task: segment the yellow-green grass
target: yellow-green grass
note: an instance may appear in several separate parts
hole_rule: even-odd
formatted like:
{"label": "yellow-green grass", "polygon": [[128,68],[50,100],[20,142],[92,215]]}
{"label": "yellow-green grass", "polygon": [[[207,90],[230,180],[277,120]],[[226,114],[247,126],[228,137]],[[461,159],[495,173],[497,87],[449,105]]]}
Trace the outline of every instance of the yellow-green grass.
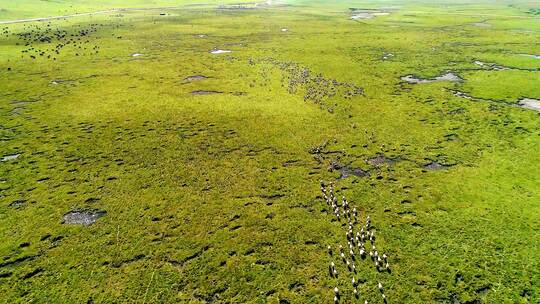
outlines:
{"label": "yellow-green grass", "polygon": [[[535,69],[534,60],[517,59],[516,54],[538,54],[538,34],[524,12],[525,4],[515,8],[486,2],[472,8],[459,4],[400,3],[400,9],[390,15],[357,22],[349,20],[349,8],[367,3],[290,1],[290,6],[276,6],[252,10],[218,10],[215,5],[161,11],[137,11],[51,21],[51,25],[72,33],[102,23],[81,47],[100,46],[96,55],[66,45],[54,61],[41,56],[31,60],[17,35],[30,29],[29,24],[14,24],[0,41],[0,156],[22,153],[18,158],[0,163],[0,301],[5,302],[108,303],[112,302],[331,303],[335,285],[341,289],[344,302],[352,302],[351,276],[339,262],[340,278],[329,278],[327,246],[346,245],[344,227],[333,221],[328,208],[319,196],[319,180],[336,180],[340,173],[327,170],[333,157],[340,155],[339,162],[371,171],[369,177],[352,177],[336,182],[336,186],[360,211],[362,218],[369,212],[377,231],[377,247],[389,254],[392,273],[377,273],[368,262],[358,263],[361,298],[383,303],[375,282],[382,281],[390,303],[534,303],[539,301],[539,210],[539,117],[536,112],[509,105],[521,97],[540,98],[538,71],[490,70],[474,65],[474,59],[522,69]],[[364,96],[326,98],[321,105],[304,99],[305,86],[290,94],[282,83],[290,75],[278,65],[290,61],[323,77],[364,87]],[[90,226],[61,224],[64,213],[81,208],[96,208],[108,213]],[[451,70],[464,81],[407,85],[399,77],[410,74],[431,78]],[[379,153],[402,161],[376,168],[365,161]],[[484,20],[481,11],[502,15],[490,29],[470,25]],[[327,155],[320,164],[310,150],[327,141],[326,151],[343,151]],[[433,160],[452,166],[433,172],[422,167]],[[8,17],[42,16],[36,7],[24,6],[25,12]],[[80,2],[88,10],[108,8],[110,3]],[[462,91],[485,101],[455,97],[451,90]],[[209,79],[187,82],[185,77],[204,74]],[[218,91],[222,94],[192,95],[196,90]],[[214,48],[234,51],[227,54],[210,54]],[[49,49],[48,43],[32,43],[34,48]],[[16,200],[25,200],[21,207],[9,206]],[[441,16],[466,11],[473,15]],[[47,8],[42,12],[56,14],[58,8]],[[41,32],[48,23],[35,23]],[[533,31],[513,32],[516,26]]]}

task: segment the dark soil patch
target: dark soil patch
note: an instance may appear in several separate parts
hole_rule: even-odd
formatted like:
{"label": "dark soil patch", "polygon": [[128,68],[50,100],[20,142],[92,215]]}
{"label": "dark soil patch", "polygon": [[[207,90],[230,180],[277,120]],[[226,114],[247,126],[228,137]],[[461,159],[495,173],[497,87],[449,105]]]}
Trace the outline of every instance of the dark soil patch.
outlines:
{"label": "dark soil patch", "polygon": [[476,292],[478,294],[483,295],[487,294],[488,290],[489,291],[491,287],[488,283],[488,285],[483,286],[477,289]]}
{"label": "dark soil patch", "polygon": [[456,284],[464,280],[464,278],[462,274],[458,272],[459,273],[456,273],[454,280]]}
{"label": "dark soil patch", "polygon": [[279,194],[263,195],[258,195],[260,198],[270,200],[274,200],[279,199],[285,197],[285,196],[286,195],[282,194],[277,193]]}
{"label": "dark soil patch", "polygon": [[38,268],[28,273],[23,276],[22,275],[22,279],[27,280],[25,279],[29,279],[33,277],[42,272],[43,272],[43,269],[42,268]]}
{"label": "dark soil patch", "polygon": [[44,241],[48,240],[51,236],[50,234],[45,234],[47,235],[43,235],[40,239],[40,241]]}
{"label": "dark soil patch", "polygon": [[182,266],[186,263],[201,256],[204,252],[208,251],[211,247],[210,245],[205,245],[201,250],[197,251],[190,255],[186,257],[179,261],[172,260],[168,260],[168,262],[174,265],[181,266]]}
{"label": "dark soil patch", "polygon": [[100,202],[100,198],[91,197],[87,199],[86,198],[85,203],[89,203],[89,204],[98,202],[99,200]]}
{"label": "dark soil patch", "polygon": [[294,282],[290,284],[289,285],[289,290],[293,290],[300,289],[304,287],[304,284],[300,282]]}
{"label": "dark soil patch", "polygon": [[112,265],[113,267],[118,268],[126,264],[132,263],[140,260],[146,257],[145,254],[138,254],[133,257],[129,259],[117,262],[114,262]]}
{"label": "dark soil patch", "polygon": [[197,91],[192,91],[191,94],[194,95],[204,95],[217,94],[221,94],[224,92],[216,91],[199,90],[195,90]]}
{"label": "dark soil patch", "polygon": [[77,210],[71,211],[63,216],[62,224],[77,224],[81,225],[88,226],[96,222],[97,219],[106,215],[106,211],[95,209],[83,209],[81,210]]}
{"label": "dark soil patch", "polygon": [[406,210],[407,211],[403,211],[396,213],[401,216],[408,215],[416,216],[416,213],[412,211]]}
{"label": "dark soil patch", "polygon": [[232,227],[231,226],[230,231],[234,231],[239,229],[243,226],[239,225],[236,225]]}
{"label": "dark soil patch", "polygon": [[0,263],[0,268],[13,266],[23,262],[30,261],[35,259],[39,256],[37,255],[33,255],[29,256],[26,256],[20,257],[14,260]]}
{"label": "dark soil patch", "polygon": [[0,278],[7,278],[11,276],[12,276],[12,272],[3,272],[5,273],[0,273]]}

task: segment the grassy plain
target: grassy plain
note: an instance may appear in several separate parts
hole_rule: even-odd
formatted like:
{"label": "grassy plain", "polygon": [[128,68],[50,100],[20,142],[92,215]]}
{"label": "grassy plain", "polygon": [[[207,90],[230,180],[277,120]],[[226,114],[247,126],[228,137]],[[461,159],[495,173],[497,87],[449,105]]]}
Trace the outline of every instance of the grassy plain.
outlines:
{"label": "grassy plain", "polygon": [[[26,0],[0,4],[0,21],[120,8],[179,6],[175,8],[119,12],[51,21],[0,25],[0,156],[21,155],[0,162],[0,303],[216,302],[221,303],[332,303],[334,286],[340,286],[343,303],[383,303],[375,282],[383,282],[388,303],[540,303],[540,128],[538,112],[517,107],[520,98],[540,99],[540,60],[530,55],[540,55],[540,19],[529,11],[540,7],[539,1],[461,3],[453,1],[434,3],[415,1],[275,1],[270,5],[218,8],[222,2],[185,6],[201,1],[113,1],[41,2]],[[340,262],[338,279],[329,277],[327,246],[346,245],[343,223],[332,221],[331,210],[320,197],[319,180],[335,181],[336,189],[358,207],[362,218],[369,213],[377,232],[377,248],[389,254],[392,273],[379,273],[367,262],[357,263],[361,302],[352,297],[351,275]],[[62,224],[63,216],[72,210],[106,210],[106,215],[89,226]],[[399,79],[405,75],[432,78],[447,72],[456,73],[463,81],[410,84]],[[389,15],[351,21],[351,8],[383,8],[389,9]],[[338,179],[344,166],[369,171],[369,176]],[[348,87],[329,84],[338,82],[363,87],[363,94],[347,95]],[[394,162],[373,163],[373,158],[382,155]],[[187,76],[204,75],[207,79],[188,81]],[[209,53],[216,48],[233,52],[220,54]],[[479,66],[475,60],[503,67]],[[441,168],[424,167],[431,163],[439,163]],[[25,46],[24,33],[33,39]],[[66,32],[64,39],[52,34]],[[196,90],[214,94],[193,94]]]}

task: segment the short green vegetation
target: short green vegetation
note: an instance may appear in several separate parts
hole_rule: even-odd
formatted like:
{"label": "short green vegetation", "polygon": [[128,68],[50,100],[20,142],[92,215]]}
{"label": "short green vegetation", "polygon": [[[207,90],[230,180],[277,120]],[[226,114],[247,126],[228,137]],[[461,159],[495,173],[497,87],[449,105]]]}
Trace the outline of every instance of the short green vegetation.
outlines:
{"label": "short green vegetation", "polygon": [[[365,1],[271,1],[241,4],[236,1],[23,1],[0,2],[0,22],[124,8],[128,10],[41,21],[0,24],[0,303],[333,303],[335,286],[339,288],[340,303],[383,303],[379,282],[389,303],[540,303],[540,116],[534,109],[521,107],[524,98],[531,105],[540,104],[540,2],[536,1]],[[359,228],[369,214],[379,252],[387,254],[391,271],[376,271],[370,258],[356,260],[357,274],[349,271],[338,255],[341,244],[348,255],[346,220],[337,220],[321,193],[320,181],[333,182],[339,205],[343,194],[358,211]],[[402,79],[406,75],[427,81],[412,84]],[[330,262],[336,263],[338,278],[329,275]],[[352,277],[358,283],[359,299],[353,297]],[[439,77],[450,73],[458,79]]]}

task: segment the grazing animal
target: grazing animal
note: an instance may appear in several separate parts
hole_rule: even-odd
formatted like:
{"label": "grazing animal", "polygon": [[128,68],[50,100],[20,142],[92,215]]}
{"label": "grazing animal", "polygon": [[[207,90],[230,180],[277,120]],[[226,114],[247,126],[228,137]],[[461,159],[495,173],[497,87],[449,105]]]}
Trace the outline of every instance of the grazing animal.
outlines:
{"label": "grazing animal", "polygon": [[329,268],[329,272],[331,276],[336,277],[337,277],[337,272],[336,267],[334,262],[332,261],[330,264]]}

